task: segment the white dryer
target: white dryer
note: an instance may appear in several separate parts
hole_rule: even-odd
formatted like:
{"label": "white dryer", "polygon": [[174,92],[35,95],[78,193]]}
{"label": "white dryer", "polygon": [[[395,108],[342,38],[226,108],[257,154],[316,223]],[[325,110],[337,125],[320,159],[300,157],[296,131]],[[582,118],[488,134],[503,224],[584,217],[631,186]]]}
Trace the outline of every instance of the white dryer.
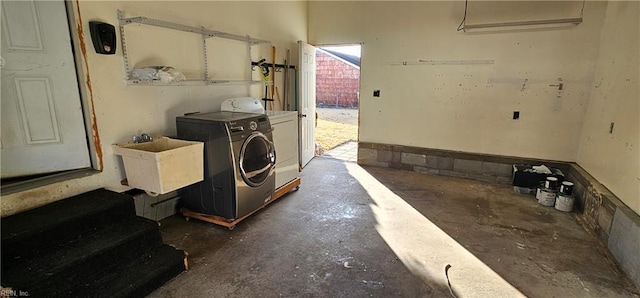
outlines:
{"label": "white dryer", "polygon": [[273,141],[277,157],[275,169],[275,188],[277,189],[291,181],[299,177],[299,150],[298,111],[265,111],[259,99],[248,97],[242,98],[233,98],[225,100],[221,106],[221,111],[249,113],[261,113],[267,115],[271,124],[272,129]]}
{"label": "white dryer", "polygon": [[277,156],[275,171],[275,184],[276,190],[299,176],[298,127],[298,113],[295,111],[267,111],[267,115],[271,123],[273,140]]}

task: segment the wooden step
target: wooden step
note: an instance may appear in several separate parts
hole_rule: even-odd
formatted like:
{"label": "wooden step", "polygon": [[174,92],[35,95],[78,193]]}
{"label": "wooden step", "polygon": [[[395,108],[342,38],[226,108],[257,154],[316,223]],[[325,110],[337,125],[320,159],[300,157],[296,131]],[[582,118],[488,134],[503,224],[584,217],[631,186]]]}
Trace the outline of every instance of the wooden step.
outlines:
{"label": "wooden step", "polygon": [[9,266],[16,257],[29,258],[62,244],[80,235],[94,232],[104,225],[135,216],[135,209],[132,197],[127,195],[109,191],[101,188],[84,194],[52,203],[48,205],[7,217],[2,218],[1,231],[2,267]]}
{"label": "wooden step", "polygon": [[117,264],[117,271],[110,268],[102,269],[98,267],[94,279],[90,282],[85,284],[69,283],[64,283],[59,287],[51,289],[38,289],[33,293],[37,296],[56,297],[144,297],[185,270],[184,252],[165,245],[135,257],[132,262]]}
{"label": "wooden step", "polygon": [[2,240],[1,244],[2,257],[0,282],[3,288],[10,288],[19,293],[26,293],[32,297],[142,297],[186,269],[185,252],[163,244],[157,222],[136,216],[133,198],[127,195],[100,189],[5,218],[1,222]]}
{"label": "wooden step", "polygon": [[13,262],[22,261],[16,266],[7,268],[3,264],[2,277],[2,285],[32,292],[36,287],[54,288],[70,280],[79,283],[92,282],[86,279],[93,275],[98,268],[107,268],[113,264],[118,264],[134,261],[130,258],[141,255],[162,245],[161,239],[156,222],[136,216],[106,226],[91,234],[79,236],[55,247],[34,257],[26,258],[21,257]]}

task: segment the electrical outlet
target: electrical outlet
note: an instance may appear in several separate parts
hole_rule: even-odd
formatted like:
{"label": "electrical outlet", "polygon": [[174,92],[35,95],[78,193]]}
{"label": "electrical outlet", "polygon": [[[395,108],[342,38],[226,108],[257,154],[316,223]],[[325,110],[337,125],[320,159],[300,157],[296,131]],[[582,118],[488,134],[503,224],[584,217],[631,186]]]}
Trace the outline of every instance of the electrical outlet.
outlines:
{"label": "electrical outlet", "polygon": [[519,111],[514,111],[513,114],[513,120],[515,120],[519,119],[520,113]]}
{"label": "electrical outlet", "polygon": [[380,97],[380,90],[374,90],[373,93],[373,97]]}

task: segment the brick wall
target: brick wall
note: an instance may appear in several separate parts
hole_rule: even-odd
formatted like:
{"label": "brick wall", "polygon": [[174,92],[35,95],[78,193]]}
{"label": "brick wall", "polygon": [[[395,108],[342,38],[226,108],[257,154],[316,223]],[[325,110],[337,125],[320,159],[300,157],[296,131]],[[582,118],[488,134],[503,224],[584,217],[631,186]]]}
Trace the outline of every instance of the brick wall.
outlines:
{"label": "brick wall", "polygon": [[318,106],[341,107],[358,107],[358,97],[360,70],[357,68],[331,56],[325,53],[318,52],[316,55],[317,66],[316,71],[316,102]]}

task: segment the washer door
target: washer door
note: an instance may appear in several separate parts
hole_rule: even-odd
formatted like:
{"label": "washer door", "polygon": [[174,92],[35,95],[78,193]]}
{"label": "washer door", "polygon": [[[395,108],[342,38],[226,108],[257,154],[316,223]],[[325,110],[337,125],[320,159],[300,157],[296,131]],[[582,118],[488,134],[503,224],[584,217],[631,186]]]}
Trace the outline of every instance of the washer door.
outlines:
{"label": "washer door", "polygon": [[240,153],[239,165],[242,178],[249,186],[256,187],[260,186],[265,183],[265,182],[274,169],[276,162],[276,157],[274,145],[265,135],[259,132],[255,132],[247,137],[241,148]]}

